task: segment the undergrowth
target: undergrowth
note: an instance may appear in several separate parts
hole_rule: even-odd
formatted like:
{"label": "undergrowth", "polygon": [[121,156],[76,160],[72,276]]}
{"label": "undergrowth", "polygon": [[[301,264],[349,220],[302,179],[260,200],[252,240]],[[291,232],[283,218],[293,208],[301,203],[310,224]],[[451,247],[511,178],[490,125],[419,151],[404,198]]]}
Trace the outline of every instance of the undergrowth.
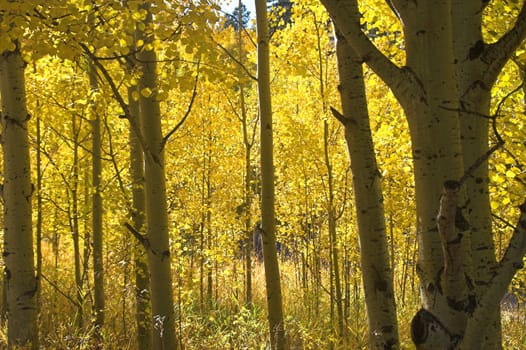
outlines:
{"label": "undergrowth", "polygon": [[[252,304],[245,306],[242,294],[242,281],[233,279],[228,273],[216,281],[214,300],[203,303],[195,285],[185,290],[177,300],[176,325],[181,346],[185,349],[211,349],[261,350],[268,349],[264,278],[262,265],[256,264],[253,277],[254,295]],[[345,340],[338,340],[335,321],[331,323],[329,297],[326,287],[303,289],[294,278],[293,264],[284,261],[281,266],[285,327],[290,350],[339,349],[367,349],[367,322],[361,289],[351,297],[347,318]],[[89,312],[89,297],[86,301],[84,325],[80,330],[76,325],[76,309],[68,299],[48,285],[43,284],[41,296],[41,311],[39,320],[41,349],[67,349],[86,350],[94,348],[92,327]],[[107,305],[105,326],[103,330],[104,350],[137,350],[133,309],[134,303],[133,287],[108,280],[106,291]],[[526,325],[526,309],[522,306],[503,315],[503,349],[515,350],[526,349],[526,334],[523,330]],[[410,322],[418,306],[418,297],[412,294],[404,300],[398,300],[398,320],[402,349],[414,349],[410,339]],[[6,324],[0,326],[0,348],[5,348],[7,343]],[[323,281],[329,280],[325,275]]]}

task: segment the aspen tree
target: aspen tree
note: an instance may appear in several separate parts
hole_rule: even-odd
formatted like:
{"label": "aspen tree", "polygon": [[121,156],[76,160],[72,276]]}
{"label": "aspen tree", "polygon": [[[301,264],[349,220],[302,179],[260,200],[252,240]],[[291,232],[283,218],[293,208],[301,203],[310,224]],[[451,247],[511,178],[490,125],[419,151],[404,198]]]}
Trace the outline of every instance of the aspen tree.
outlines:
{"label": "aspen tree", "polygon": [[5,51],[0,54],[0,91],[2,103],[1,111],[4,184],[3,185],[4,213],[4,248],[5,274],[7,293],[8,325],[8,348],[20,347],[38,349],[39,345],[37,322],[37,308],[36,301],[38,284],[35,277],[32,225],[32,211],[31,200],[33,192],[33,187],[31,183],[31,172],[27,126],[30,116],[27,112],[24,73],[25,65],[17,41],[12,51]]}
{"label": "aspen tree", "polygon": [[[135,275],[135,315],[137,327],[137,342],[139,350],[147,350],[151,349],[152,343],[152,328],[150,298],[150,283],[147,253],[144,248],[138,241],[133,244],[133,256]],[[130,148],[130,170],[132,185],[132,201],[131,216],[133,228],[138,232],[142,232],[145,227],[145,214],[144,159],[140,143],[136,134],[130,126],[129,138]],[[137,125],[140,129],[140,118],[139,103],[133,97],[136,87],[130,87],[128,90],[128,102],[130,115],[127,117],[135,120],[131,123]]]}
{"label": "aspen tree", "polygon": [[381,189],[380,173],[377,164],[369,119],[363,74],[362,64],[349,44],[337,31],[337,53],[340,81],[339,88],[343,110],[341,114],[333,109],[333,113],[345,128],[345,138],[347,145],[353,177],[353,188],[355,196],[361,263],[369,332],[369,349],[394,349],[399,347],[397,327],[395,299],[393,284],[393,276],[389,261],[382,190]]}
{"label": "aspen tree", "polygon": [[101,193],[101,182],[102,170],[101,149],[102,145],[100,125],[100,117],[97,111],[96,100],[96,95],[98,92],[98,84],[94,65],[89,64],[89,78],[91,94],[93,100],[91,104],[92,119],[90,120],[92,128],[92,228],[93,250],[94,303],[93,307],[95,332],[98,342],[102,341],[101,329],[104,324],[105,307],[104,288],[103,246],[103,209]]}
{"label": "aspen tree", "polygon": [[267,17],[266,0],[256,0],[257,44],[257,68],[260,123],[262,188],[261,197],[261,225],[266,286],[271,349],[280,350],[286,348],[283,319],[281,287],[275,235],[274,180],[273,147],[272,115],[270,85],[269,52],[269,31]]}
{"label": "aspen tree", "polygon": [[158,82],[156,56],[153,46],[153,21],[148,2],[143,2],[142,8],[148,12],[144,24],[145,30],[137,30],[136,39],[145,43],[136,56],[141,73],[139,84],[140,122],[145,144],[143,152],[145,160],[145,194],[147,226],[148,254],[148,259],[150,270],[150,282],[153,324],[154,328],[153,341],[153,349],[170,350],[178,348],[175,331],[175,318],[171,269],[171,257],[169,241],[169,231],[167,207],[164,152],[164,145],[161,124],[160,106],[157,97]]}
{"label": "aspen tree", "polygon": [[500,261],[496,262],[491,229],[491,213],[489,203],[487,158],[503,143],[498,135],[494,135],[498,142],[489,149],[488,142],[489,96],[498,75],[509,58],[526,36],[526,6],[523,2],[514,26],[491,45],[482,40],[482,17],[489,2],[471,1],[438,1],[434,0],[411,2],[395,0],[389,3],[403,26],[406,62],[404,67],[399,67],[378,50],[362,30],[357,0],[322,0],[343,35],[358,54],[360,60],[369,65],[391,89],[405,111],[411,135],[415,182],[418,253],[418,269],[422,307],[412,321],[412,337],[418,349],[439,348],[486,349],[500,348],[498,303],[505,292],[526,251],[526,241],[519,239],[524,230],[525,207],[521,206],[521,217],[505,254]]}

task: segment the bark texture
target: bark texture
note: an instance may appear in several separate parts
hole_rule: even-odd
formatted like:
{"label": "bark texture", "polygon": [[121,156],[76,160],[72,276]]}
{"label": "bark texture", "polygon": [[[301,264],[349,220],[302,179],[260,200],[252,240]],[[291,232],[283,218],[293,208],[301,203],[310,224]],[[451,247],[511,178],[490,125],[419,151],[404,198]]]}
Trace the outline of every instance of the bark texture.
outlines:
{"label": "bark texture", "polygon": [[[142,47],[137,55],[142,75],[139,82],[141,126],[145,149],[143,149],[145,160],[145,182],[148,254],[148,259],[150,270],[150,286],[154,332],[153,337],[153,349],[171,350],[178,348],[175,330],[175,314],[174,310],[170,252],[165,177],[165,168],[163,147],[164,145],[161,126],[161,116],[159,103],[156,99],[157,95],[157,78],[156,56],[155,52]],[[143,7],[148,13],[145,23],[145,32],[139,31],[138,40],[142,39],[146,45],[153,43],[152,24],[152,15],[149,11],[149,5],[145,3]]]}
{"label": "bark texture", "polygon": [[27,124],[30,118],[26,106],[24,73],[25,63],[17,46],[14,52],[4,52],[0,54],[0,91],[2,102],[1,118],[2,128],[2,140],[4,171],[3,197],[4,201],[4,241],[5,285],[7,289],[8,327],[8,348],[20,347],[31,349],[38,349],[39,345],[37,322],[37,308],[36,301],[38,284],[35,275],[32,228],[32,212],[31,201],[33,190],[31,182],[31,173]]}
{"label": "bark texture", "polygon": [[337,35],[337,56],[340,81],[339,90],[341,95],[343,114],[333,110],[334,115],[345,126],[345,137],[351,164],[351,169],[353,176],[353,186],[357,211],[357,215],[361,262],[369,331],[369,348],[374,349],[399,349],[399,340],[397,326],[395,298],[393,287],[393,275],[390,267],[380,173],[377,165],[366,100],[362,64],[359,57],[354,51],[343,36]]}
{"label": "bark texture", "polygon": [[[152,348],[152,328],[150,298],[150,275],[145,247],[137,240],[133,245],[133,256],[135,275],[135,291],[137,335],[137,345],[140,350],[148,350]],[[141,233],[145,228],[145,213],[144,158],[138,137],[130,127],[130,171],[132,183],[132,204],[131,213],[132,225],[136,232]],[[140,126],[139,119],[139,103],[133,99],[133,93],[134,89],[130,88],[128,92],[129,110],[130,113],[129,118],[133,118],[135,125]]]}
{"label": "bark texture", "polygon": [[391,89],[405,111],[410,129],[414,167],[417,213],[418,264],[417,269],[420,279],[422,308],[415,316],[412,323],[413,339],[418,349],[489,349],[500,348],[499,303],[526,250],[526,245],[517,229],[508,246],[509,260],[496,261],[491,229],[491,213],[489,203],[487,157],[500,145],[488,146],[488,122],[490,91],[504,65],[526,36],[526,8],[524,3],[514,26],[495,43],[488,44],[483,41],[481,24],[484,7],[487,3],[478,1],[436,0],[411,2],[395,0],[390,2],[403,27],[407,65],[399,68],[377,49],[362,30],[357,0],[322,0],[343,35],[360,57],[360,61],[367,63]]}
{"label": "bark texture", "polygon": [[256,0],[256,13],[258,44],[257,66],[258,70],[258,88],[260,123],[262,188],[261,199],[261,225],[266,286],[271,349],[285,349],[286,345],[284,331],[280,277],[276,246],[275,229],[274,194],[273,136],[270,85],[269,50],[269,31],[268,26],[266,0]]}
{"label": "bark texture", "polygon": [[[101,192],[101,183],[102,169],[101,150],[102,146],[100,124],[100,117],[97,112],[95,102],[92,102],[92,111],[93,115],[91,120],[92,132],[92,224],[93,250],[94,303],[93,307],[95,332],[99,341],[102,341],[102,328],[104,324],[105,305],[104,290],[103,246],[103,210]],[[98,83],[96,77],[95,67],[90,65],[89,79],[90,81],[91,95],[95,94],[98,90]]]}

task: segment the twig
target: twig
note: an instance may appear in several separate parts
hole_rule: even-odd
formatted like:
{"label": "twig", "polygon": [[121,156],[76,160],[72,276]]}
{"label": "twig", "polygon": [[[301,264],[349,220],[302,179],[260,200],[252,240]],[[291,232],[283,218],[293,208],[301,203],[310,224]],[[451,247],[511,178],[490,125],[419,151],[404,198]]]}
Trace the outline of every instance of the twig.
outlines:
{"label": "twig", "polygon": [[58,292],[74,305],[74,306],[78,307],[82,306],[80,304],[71,297],[61,290],[55,283],[50,280],[42,273],[39,275],[47,282]]}
{"label": "twig", "polygon": [[125,221],[124,225],[130,232],[139,242],[146,250],[150,250],[151,251],[155,254],[155,253],[151,247],[150,243],[147,237],[136,230],[132,225]]}
{"label": "twig", "polygon": [[197,88],[199,77],[199,61],[197,64],[197,69],[194,86],[191,98],[188,106],[184,116],[183,117],[167,135],[163,138],[161,145],[161,150],[163,150],[168,140],[183,124],[186,120],[189,115],[190,115],[193,105],[194,102],[197,95]]}

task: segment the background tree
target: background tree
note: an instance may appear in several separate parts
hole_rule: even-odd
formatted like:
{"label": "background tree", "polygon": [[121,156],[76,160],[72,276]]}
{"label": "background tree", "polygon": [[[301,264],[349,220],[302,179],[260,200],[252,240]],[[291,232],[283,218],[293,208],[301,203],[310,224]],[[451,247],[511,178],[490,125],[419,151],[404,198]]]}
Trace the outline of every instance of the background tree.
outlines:
{"label": "background tree", "polygon": [[[180,348],[257,348],[269,340],[264,264],[250,255],[250,264],[240,258],[240,241],[244,240],[259,216],[260,166],[254,163],[260,152],[260,136],[254,132],[258,121],[255,75],[257,43],[253,18],[241,32],[223,24],[228,20],[219,4],[187,1],[171,2],[150,1],[156,24],[144,26],[147,11],[140,7],[143,1],[52,1],[5,2],[0,23],[0,47],[8,49],[11,38],[19,38],[23,59],[32,69],[25,69],[27,112],[34,117],[27,123],[31,161],[41,157],[39,169],[32,169],[40,197],[34,204],[33,221],[40,232],[40,339],[42,348],[93,348],[95,336],[91,320],[78,327],[74,319],[80,309],[84,316],[93,313],[92,196],[91,101],[95,102],[101,125],[101,194],[104,199],[104,238],[102,247],[105,275],[105,320],[102,345],[122,348],[147,347],[153,326],[147,298],[146,275],[139,272],[140,260],[148,252],[140,198],[133,203],[132,196],[144,190],[143,159],[135,172],[130,157],[130,124],[139,154],[146,148],[137,121],[139,99],[150,91],[138,88],[141,76],[136,57],[139,49],[155,51],[158,77],[153,94],[159,106],[163,142],[169,248],[172,254],[174,326]],[[278,250],[284,329],[291,348],[368,348],[369,338],[365,305],[371,294],[363,288],[360,258],[360,237],[358,215],[374,213],[351,199],[361,191],[352,183],[343,125],[332,116],[329,106],[340,106],[335,42],[328,15],[317,0],[297,2],[290,10],[290,22],[275,30],[269,42],[269,68],[272,97],[275,202],[275,233]],[[421,306],[416,278],[417,263],[414,179],[410,137],[403,111],[384,82],[365,65],[363,72],[370,129],[376,157],[376,180],[383,188],[384,227],[379,244],[389,250],[397,308],[399,347],[410,347],[410,320]],[[519,214],[509,208],[523,201],[524,98],[522,80],[525,53],[519,48],[504,66],[492,90],[488,122],[506,142],[488,158],[489,192],[496,260],[503,257]],[[363,19],[360,28],[381,52],[400,67],[407,57],[400,23],[385,2],[366,1],[360,10]],[[485,8],[482,17],[484,41],[492,44],[511,29],[523,3],[492,2]],[[524,338],[521,308],[503,308],[502,347],[520,348]],[[77,297],[72,231],[76,231],[82,295]],[[89,94],[89,62],[96,66],[99,94]],[[509,292],[517,296],[525,278],[522,272],[517,275]],[[246,161],[247,147],[243,136],[242,98],[244,102],[250,160]],[[152,43],[135,38],[136,27],[156,36]],[[7,347],[7,328],[0,324],[0,347]],[[251,303],[246,305],[247,270],[251,273]],[[73,178],[77,178],[75,216],[72,204]],[[251,209],[241,209],[247,194],[252,194]],[[385,331],[374,340],[391,339]],[[330,220],[329,207],[334,209],[337,220]],[[498,141],[492,129],[488,140]],[[366,273],[365,281],[378,276]],[[79,228],[72,230],[74,216]],[[352,61],[358,67],[362,58]]]}
{"label": "background tree", "polygon": [[279,268],[276,248],[275,227],[275,215],[274,202],[275,198],[274,185],[273,137],[269,58],[269,31],[267,19],[267,11],[265,1],[256,0],[256,9],[258,44],[258,99],[260,122],[261,160],[261,232],[263,248],[263,257],[265,269],[265,276],[267,295],[269,328],[271,348],[276,349],[286,349],[283,318],[281,288]]}

